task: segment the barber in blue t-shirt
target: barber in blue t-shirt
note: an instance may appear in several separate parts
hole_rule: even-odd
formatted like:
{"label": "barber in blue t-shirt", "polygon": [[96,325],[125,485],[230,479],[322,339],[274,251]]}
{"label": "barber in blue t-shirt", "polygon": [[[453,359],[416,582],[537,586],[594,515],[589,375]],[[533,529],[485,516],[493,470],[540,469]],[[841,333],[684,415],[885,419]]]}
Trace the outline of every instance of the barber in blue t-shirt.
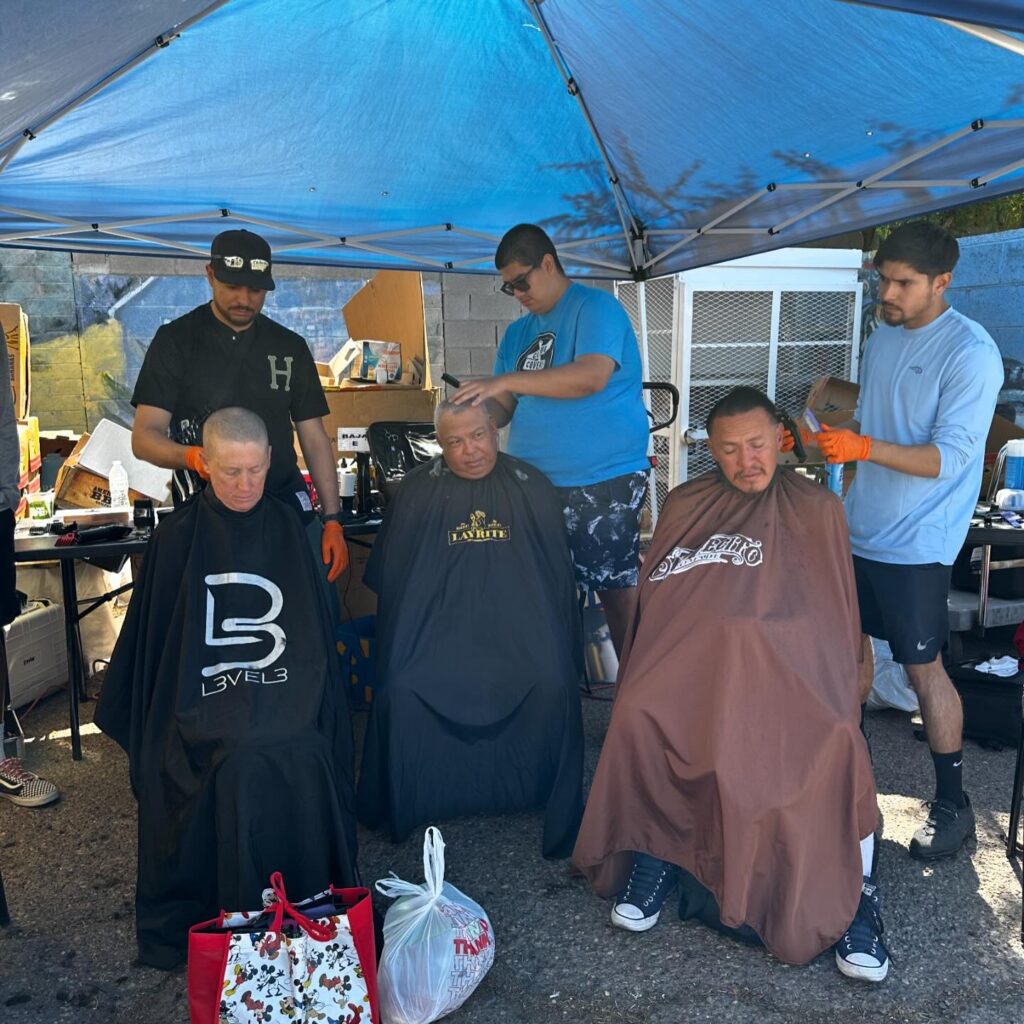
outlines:
{"label": "barber in blue t-shirt", "polygon": [[[852,429],[827,429],[816,436],[830,463],[861,461],[846,502],[863,634],[888,640],[896,661],[904,666],[919,702],[936,774],[936,794],[926,821],[911,840],[910,855],[927,862],[955,854],[975,832],[975,815],[962,786],[962,706],[940,657],[949,631],[947,602],[952,563],[964,542],[980,490],[984,446],[1004,374],[1000,352],[984,328],[950,308],[943,298],[960,252],[956,240],[936,225],[918,221],[900,228],[883,241],[875,257],[884,322],[866,341],[859,400]],[[861,693],[870,690],[873,665],[870,645],[865,638]]]}
{"label": "barber in blue t-shirt", "polygon": [[497,351],[495,376],[465,383],[452,398],[455,403],[494,399],[504,412],[499,427],[510,421],[509,453],[536,466],[552,480],[561,498],[579,585],[597,591],[604,606],[615,648],[620,651],[637,579],[639,546],[639,511],[646,495],[648,421],[642,398],[642,370],[638,344],[627,315],[611,293],[569,282],[550,237],[536,225],[522,224],[508,230],[498,246],[494,262],[503,279],[502,292],[517,298],[528,314],[509,326]]}

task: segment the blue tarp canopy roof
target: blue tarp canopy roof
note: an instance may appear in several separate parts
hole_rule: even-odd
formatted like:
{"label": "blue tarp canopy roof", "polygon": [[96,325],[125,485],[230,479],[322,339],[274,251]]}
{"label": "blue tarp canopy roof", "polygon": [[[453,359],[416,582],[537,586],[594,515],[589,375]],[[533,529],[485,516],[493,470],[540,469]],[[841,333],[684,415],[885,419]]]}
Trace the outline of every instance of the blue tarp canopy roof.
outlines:
{"label": "blue tarp canopy roof", "polygon": [[0,8],[0,245],[186,256],[206,254],[213,233],[245,224],[269,237],[279,262],[490,271],[495,242],[514,222],[533,221],[548,227],[576,273],[615,277],[663,274],[1024,189],[1024,42],[1024,3],[806,0],[471,0],[302,0],[121,0],[89,5],[75,0],[5,0]]}

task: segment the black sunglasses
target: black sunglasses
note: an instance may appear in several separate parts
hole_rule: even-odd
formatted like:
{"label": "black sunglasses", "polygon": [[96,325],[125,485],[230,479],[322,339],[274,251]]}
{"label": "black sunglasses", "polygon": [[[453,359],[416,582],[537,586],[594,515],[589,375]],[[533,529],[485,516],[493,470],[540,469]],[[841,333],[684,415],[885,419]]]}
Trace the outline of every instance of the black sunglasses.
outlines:
{"label": "black sunglasses", "polygon": [[504,295],[512,296],[517,292],[527,293],[530,287],[528,279],[530,274],[538,268],[536,264],[526,272],[513,280],[504,283],[500,286],[500,290]]}

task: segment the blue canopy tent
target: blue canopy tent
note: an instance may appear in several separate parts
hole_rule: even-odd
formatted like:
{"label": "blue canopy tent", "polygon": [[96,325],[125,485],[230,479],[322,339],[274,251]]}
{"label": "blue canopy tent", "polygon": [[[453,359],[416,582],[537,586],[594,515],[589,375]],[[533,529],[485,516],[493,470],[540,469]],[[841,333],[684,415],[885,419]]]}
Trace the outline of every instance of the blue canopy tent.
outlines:
{"label": "blue canopy tent", "polygon": [[280,262],[490,272],[495,242],[510,224],[532,220],[548,227],[576,274],[641,279],[1024,189],[1024,42],[1024,2],[849,2],[838,0],[464,0],[353,2],[337,0],[133,0],[86,5],[72,0],[6,0],[0,8],[0,246],[205,257],[211,235],[228,226],[250,225],[268,237]]}

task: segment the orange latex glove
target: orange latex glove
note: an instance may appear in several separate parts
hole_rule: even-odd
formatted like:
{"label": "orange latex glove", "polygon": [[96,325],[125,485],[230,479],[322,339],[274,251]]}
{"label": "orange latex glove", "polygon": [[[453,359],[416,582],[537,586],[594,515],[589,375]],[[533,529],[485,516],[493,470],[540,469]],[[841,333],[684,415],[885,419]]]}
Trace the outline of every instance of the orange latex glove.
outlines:
{"label": "orange latex glove", "polygon": [[203,461],[202,456],[203,449],[198,446],[189,446],[186,451],[186,467],[196,473],[204,480],[210,480],[209,473]]}
{"label": "orange latex glove", "polygon": [[[784,453],[791,452],[795,447],[795,442],[791,431],[784,426],[780,450]],[[801,439],[805,447],[809,444],[812,439],[813,435],[802,427],[798,427],[800,433]]]}
{"label": "orange latex glove", "polygon": [[323,563],[330,566],[327,578],[329,582],[334,582],[349,564],[349,556],[341,525],[334,521],[324,522],[321,543],[321,548]]}
{"label": "orange latex glove", "polygon": [[822,432],[813,436],[829,463],[834,464],[865,460],[870,458],[872,439],[868,436],[858,434],[851,430],[843,428],[834,428],[822,423]]}

